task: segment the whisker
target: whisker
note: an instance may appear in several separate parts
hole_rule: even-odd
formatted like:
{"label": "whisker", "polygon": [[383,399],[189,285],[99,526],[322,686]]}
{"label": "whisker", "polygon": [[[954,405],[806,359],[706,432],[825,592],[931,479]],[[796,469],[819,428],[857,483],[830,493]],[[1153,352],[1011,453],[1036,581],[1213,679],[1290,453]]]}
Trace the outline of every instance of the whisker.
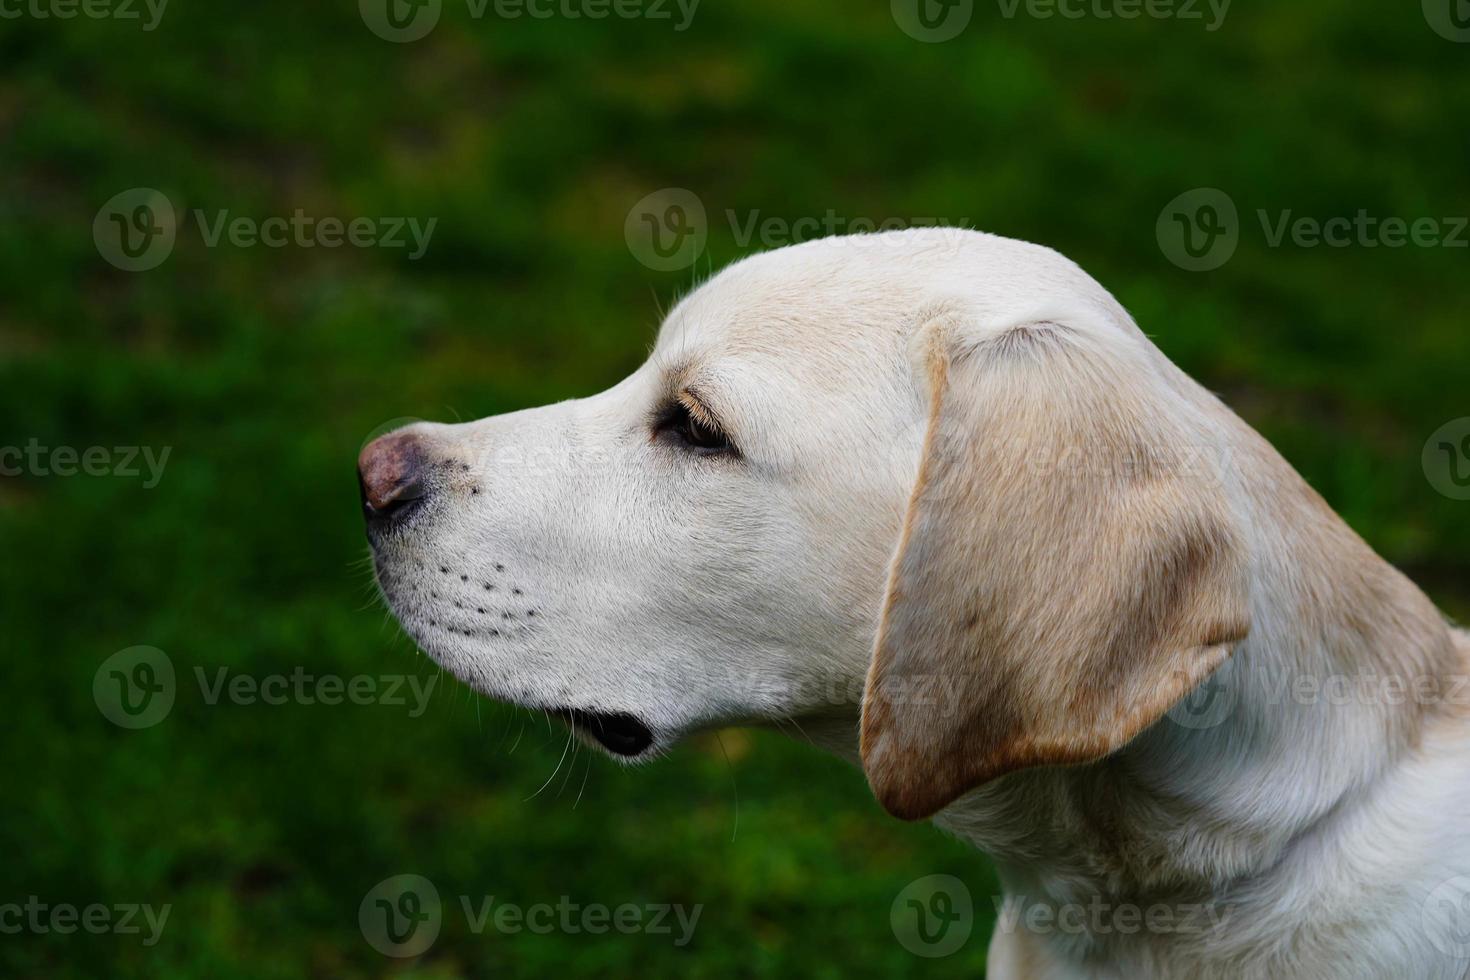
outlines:
{"label": "whisker", "polygon": [[715,733],[717,744],[719,744],[731,778],[731,783],[735,806],[731,842],[735,841],[738,832],[740,809],[740,800],[738,790],[738,784],[735,771],[722,740],[721,733],[717,729]]}
{"label": "whisker", "polygon": [[568,738],[561,757],[558,762],[556,767],[553,772],[536,792],[529,797],[525,798],[522,802],[527,802],[537,796],[548,787],[555,777],[560,771],[562,765],[566,758],[568,750],[573,740],[573,735],[570,729],[568,729]]}
{"label": "whisker", "polygon": [[593,763],[593,757],[589,755],[585,769],[583,780],[572,809],[575,810],[579,804],[585,790]]}
{"label": "whisker", "polygon": [[804,730],[794,716],[787,716],[787,720],[791,723],[808,743],[815,746],[816,744]]}
{"label": "whisker", "polygon": [[567,768],[567,774],[563,779],[557,790],[557,797],[560,798],[574,770],[576,761],[581,747],[581,741],[573,738],[572,743],[572,754],[571,763]]}

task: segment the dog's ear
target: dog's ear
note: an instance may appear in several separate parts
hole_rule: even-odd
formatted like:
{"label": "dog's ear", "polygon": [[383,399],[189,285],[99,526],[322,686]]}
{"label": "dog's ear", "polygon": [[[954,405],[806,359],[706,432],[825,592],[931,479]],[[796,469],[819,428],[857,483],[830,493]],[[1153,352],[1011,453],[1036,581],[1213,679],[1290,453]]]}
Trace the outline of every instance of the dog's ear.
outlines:
{"label": "dog's ear", "polygon": [[977,339],[957,337],[952,324],[933,323],[923,332],[931,401],[923,458],[892,568],[864,697],[861,731],[862,761],[873,792],[888,811],[907,820],[929,816],[971,788],[1022,767],[1092,762],[1120,748],[1210,674],[1249,630],[1245,564],[1204,414],[1169,385],[1140,345],[1055,323],[1034,321]]}

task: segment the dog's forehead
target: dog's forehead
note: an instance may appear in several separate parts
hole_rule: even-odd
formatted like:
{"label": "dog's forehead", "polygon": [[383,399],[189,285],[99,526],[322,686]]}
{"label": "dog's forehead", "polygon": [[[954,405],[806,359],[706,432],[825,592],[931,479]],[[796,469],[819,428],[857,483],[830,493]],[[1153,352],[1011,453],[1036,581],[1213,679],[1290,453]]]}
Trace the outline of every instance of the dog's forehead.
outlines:
{"label": "dog's forehead", "polygon": [[742,374],[758,375],[765,385],[786,382],[795,390],[828,391],[873,381],[900,366],[924,285],[921,277],[902,275],[903,260],[891,248],[885,256],[852,246],[851,240],[834,239],[763,253],[726,268],[679,302],[663,323],[654,352],[655,360],[668,374],[691,377],[713,372],[736,380]]}
{"label": "dog's forehead", "polygon": [[663,325],[657,346],[663,350],[708,351],[729,354],[758,353],[777,346],[781,351],[814,353],[829,345],[860,343],[903,311],[903,290],[887,289],[856,274],[854,269],[814,268],[811,263],[779,263],[771,260],[786,253],[770,253],[728,268],[693,292],[676,306]]}
{"label": "dog's forehead", "polygon": [[817,240],[752,256],[725,269],[679,302],[663,324],[655,350],[661,361],[679,366],[703,359],[763,360],[778,357],[795,369],[822,376],[864,360],[870,372],[877,366],[871,359],[901,354],[914,332],[936,313],[960,311],[978,322],[1006,322],[1051,309],[1107,306],[1115,301],[1089,276],[1055,251],[1023,242],[961,229],[931,228]]}

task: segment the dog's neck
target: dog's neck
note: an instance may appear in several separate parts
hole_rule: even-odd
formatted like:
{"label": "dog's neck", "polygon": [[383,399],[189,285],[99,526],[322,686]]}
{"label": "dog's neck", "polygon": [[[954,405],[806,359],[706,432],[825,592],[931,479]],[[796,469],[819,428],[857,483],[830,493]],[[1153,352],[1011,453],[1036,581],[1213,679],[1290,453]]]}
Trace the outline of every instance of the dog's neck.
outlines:
{"label": "dog's neck", "polygon": [[[1455,726],[1470,692],[1455,690],[1470,642],[1455,634],[1420,590],[1370,550],[1275,453],[1253,434],[1236,450],[1257,455],[1243,471],[1267,478],[1239,488],[1253,556],[1252,628],[1248,638],[1203,689],[1113,756],[1091,765],[1019,771],[969,793],[940,814],[936,822],[994,857],[1010,901],[1091,908],[1214,907],[1239,895],[1267,896],[1298,848],[1329,854],[1381,804],[1385,784],[1401,795],[1424,740]],[[1060,945],[1082,959],[1129,942],[1088,915],[1078,933],[1062,937]],[[1158,935],[1146,935],[1131,945],[1158,944]]]}
{"label": "dog's neck", "polygon": [[[1224,976],[1267,955],[1269,929],[1240,930],[1243,919],[1259,919],[1336,896],[1312,895],[1313,860],[1360,861],[1395,820],[1390,807],[1470,805],[1463,763],[1451,772],[1425,764],[1424,742],[1464,739],[1469,693],[1454,686],[1467,675],[1470,636],[1452,630],[1420,590],[1370,550],[1264,441],[1243,426],[1236,453],[1255,456],[1238,470],[1254,474],[1252,485],[1237,486],[1252,555],[1252,631],[1205,688],[1112,756],[1090,765],[1021,770],[972,791],[943,810],[934,821],[993,857],[1007,894],[999,925],[1037,905],[1093,910],[1073,918],[1080,928],[1041,940],[1085,975],[1087,963],[1130,963],[1135,976],[1173,975],[1186,964],[1200,976]],[[1207,933],[1196,937],[1112,928],[1106,910],[1135,909],[1140,916],[1162,905],[1171,916]],[[808,729],[840,754],[857,759],[849,719]],[[1348,927],[1367,937],[1372,926],[1328,912],[1314,928],[1324,937]],[[1366,868],[1340,876],[1362,890],[1400,885]]]}

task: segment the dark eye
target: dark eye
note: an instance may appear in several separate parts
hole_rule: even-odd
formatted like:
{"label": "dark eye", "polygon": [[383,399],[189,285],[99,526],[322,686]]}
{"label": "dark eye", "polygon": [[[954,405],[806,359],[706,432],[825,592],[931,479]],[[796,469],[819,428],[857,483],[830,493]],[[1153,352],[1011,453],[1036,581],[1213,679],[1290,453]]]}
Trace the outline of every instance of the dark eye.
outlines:
{"label": "dark eye", "polygon": [[656,437],[677,446],[702,455],[738,455],[737,451],[727,435],[716,425],[695,416],[688,407],[675,401],[663,409],[656,419],[654,429]]}

